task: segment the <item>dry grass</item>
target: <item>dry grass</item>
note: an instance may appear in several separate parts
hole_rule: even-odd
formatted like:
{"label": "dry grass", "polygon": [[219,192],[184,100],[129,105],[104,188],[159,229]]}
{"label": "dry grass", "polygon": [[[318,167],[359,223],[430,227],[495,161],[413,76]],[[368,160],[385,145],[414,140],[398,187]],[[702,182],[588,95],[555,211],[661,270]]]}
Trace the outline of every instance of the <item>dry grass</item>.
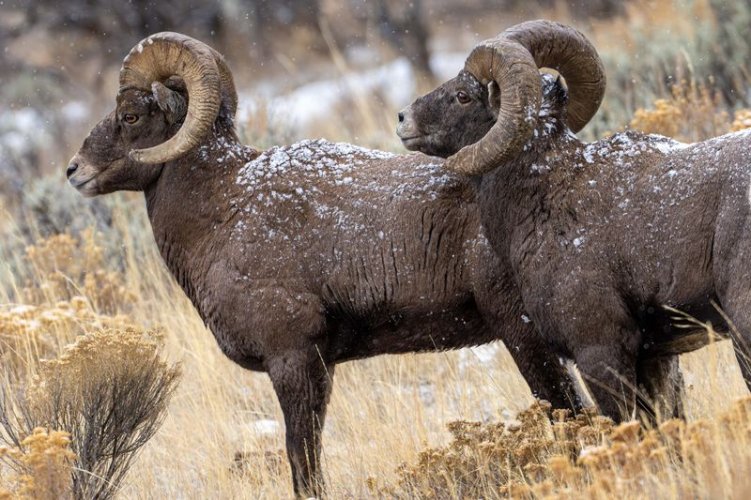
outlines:
{"label": "dry grass", "polygon": [[685,82],[672,86],[670,99],[659,99],[654,102],[654,109],[637,109],[630,123],[630,128],[647,133],[653,133],[663,135],[687,142],[696,142],[721,135],[731,130],[735,125],[730,118],[728,112],[722,109],[720,92],[714,90],[708,85],[697,84],[693,82],[689,83]]}
{"label": "dry grass", "polygon": [[743,130],[751,127],[751,109],[743,109],[735,112],[734,120],[732,124],[730,130],[734,132]]}
{"label": "dry grass", "polygon": [[[382,357],[342,365],[336,372],[335,388],[324,435],[324,454],[326,477],[333,498],[400,497],[522,496],[581,496],[640,495],[639,484],[649,484],[651,496],[673,498],[680,493],[704,496],[715,493],[740,494],[743,483],[729,483],[748,463],[747,415],[734,409],[736,417],[710,417],[701,423],[682,426],[681,450],[701,445],[702,454],[672,455],[669,463],[652,463],[643,458],[664,447],[665,426],[652,431],[629,427],[640,439],[623,445],[610,433],[610,424],[601,419],[565,421],[548,428],[542,415],[548,410],[539,406],[515,416],[534,401],[504,347],[496,345],[473,351]],[[87,345],[101,328],[124,332],[136,322],[163,326],[166,357],[181,359],[186,374],[169,407],[161,430],[143,447],[122,485],[123,498],[179,497],[187,495],[210,498],[289,498],[291,481],[284,451],[283,419],[266,374],[249,373],[227,361],[189,303],[168,275],[155,251],[143,243],[151,238],[142,212],[134,218],[131,206],[117,208],[111,242],[127,241],[126,258],[115,280],[130,292],[110,315],[95,310],[99,288],[76,287],[82,295],[68,299],[70,289],[51,287],[38,304],[18,304],[28,295],[21,286],[6,284],[4,294],[17,297],[0,311],[1,354],[19,365],[21,376],[40,373],[39,357],[54,358],[64,345],[83,333],[79,346]],[[42,287],[56,271],[81,277],[112,265],[93,258],[90,265],[79,259],[93,243],[85,238],[60,237],[61,253],[55,253],[49,241],[41,241],[27,252],[19,269],[27,276],[30,269],[38,270],[26,287]],[[95,371],[87,368],[69,377],[82,380]],[[0,487],[14,488],[7,474],[0,476]],[[129,353],[113,356],[101,354],[108,364]],[[104,346],[85,351],[106,353]],[[583,448],[590,462],[580,460]]]}
{"label": "dry grass", "polygon": [[[559,412],[552,428],[546,422],[544,405],[528,409],[534,400],[504,347],[498,344],[472,351],[381,357],[339,366],[324,435],[325,475],[332,498],[405,497],[545,497],[638,498],[715,497],[742,498],[749,493],[749,401],[742,401],[726,413],[689,424],[668,421],[651,430],[629,424],[615,429],[605,420],[583,416],[573,421]],[[283,418],[267,375],[244,371],[225,358],[186,297],[170,277],[156,251],[140,198],[118,193],[106,235],[92,231],[42,238],[20,218],[11,220],[3,210],[19,203],[0,197],[0,363],[3,375],[15,382],[58,372],[38,360],[55,358],[79,336],[81,349],[104,331],[121,333],[126,347],[136,325],[163,330],[164,357],[181,361],[185,375],[168,407],[162,427],[143,448],[122,484],[122,498],[290,498],[291,480],[284,452]],[[731,112],[709,80],[697,77],[696,43],[681,51],[683,40],[707,40],[706,30],[716,25],[707,1],[692,2],[687,14],[676,16],[676,7],[687,3],[637,0],[622,19],[595,23],[589,30],[606,60],[610,82],[606,104],[593,127],[594,134],[630,126],[691,140],[751,126],[751,111]],[[391,132],[396,111],[375,105],[374,96],[353,93],[313,135],[396,149]],[[75,429],[54,426],[28,434],[48,462],[30,477],[57,476],[42,470],[67,470],[75,447],[53,429],[71,432]],[[261,107],[245,127],[249,142],[259,146],[290,142],[287,131],[277,129]],[[22,480],[0,465],[0,498],[21,494]],[[86,361],[130,359],[130,351],[108,351],[104,341]],[[92,383],[96,370],[82,363],[80,371],[64,376]],[[1,452],[23,461],[33,442]],[[345,61],[334,57],[339,73],[348,72]],[[45,491],[66,492],[51,484]],[[557,12],[556,19],[566,20],[567,12]],[[727,64],[740,74],[742,64]],[[75,212],[77,221],[92,214]]]}
{"label": "dry grass", "polygon": [[380,487],[381,495],[409,498],[601,498],[747,498],[751,490],[751,482],[746,475],[751,462],[747,450],[751,442],[751,397],[736,402],[730,409],[713,418],[689,423],[679,420],[668,420],[653,428],[645,428],[635,421],[616,426],[608,419],[590,414],[583,414],[574,419],[561,409],[551,412],[547,405],[537,404],[520,414],[518,423],[510,425],[460,421],[449,424],[453,439],[450,445],[421,452],[416,463],[401,466],[397,484]]}
{"label": "dry grass", "polygon": [[26,248],[26,257],[35,273],[30,284],[24,287],[23,294],[24,302],[28,304],[45,304],[51,301],[68,300],[74,297],[86,297],[95,310],[106,313],[127,310],[135,297],[122,280],[122,274],[115,271],[107,271],[104,259],[104,249],[101,245],[101,235],[97,235],[93,229],[86,229],[80,236],[76,237],[66,234],[58,234],[42,240]]}
{"label": "dry grass", "polygon": [[637,109],[629,124],[629,128],[643,132],[663,135],[686,142],[695,142],[751,127],[751,110],[743,109],[736,111],[732,117],[722,106],[722,99],[718,91],[708,85],[683,82],[672,87],[670,99],[657,99],[651,109]]}

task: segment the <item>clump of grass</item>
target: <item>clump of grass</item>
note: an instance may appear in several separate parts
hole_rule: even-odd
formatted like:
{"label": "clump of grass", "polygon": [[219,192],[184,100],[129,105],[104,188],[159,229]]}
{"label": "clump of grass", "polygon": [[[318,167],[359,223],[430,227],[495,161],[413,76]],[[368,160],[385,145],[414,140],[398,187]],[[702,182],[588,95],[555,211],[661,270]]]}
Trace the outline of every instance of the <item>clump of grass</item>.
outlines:
{"label": "clump of grass", "polygon": [[99,244],[96,232],[92,229],[87,229],[78,236],[66,234],[58,234],[42,240],[26,248],[26,258],[34,272],[34,276],[23,290],[24,302],[32,304],[42,304],[70,299],[77,296],[87,297],[98,311],[112,313],[128,308],[136,298],[135,294],[126,287],[121,273],[107,270],[104,247]]}
{"label": "clump of grass", "polygon": [[732,126],[728,112],[722,109],[720,92],[709,85],[698,84],[694,81],[688,82],[684,81],[671,87],[671,98],[655,100],[653,109],[637,109],[630,123],[630,128],[647,133],[654,133],[689,142],[699,141],[720,135],[729,131]]}
{"label": "clump of grass", "polygon": [[11,464],[15,474],[5,481],[11,490],[0,490],[0,499],[25,498],[40,500],[63,500],[72,498],[71,481],[72,465],[76,458],[75,453],[70,449],[71,441],[69,433],[62,431],[51,431],[40,427],[34,429],[31,434],[21,441],[20,446],[9,447],[0,447],[0,461]]}
{"label": "clump of grass", "polygon": [[165,415],[169,400],[177,385],[180,370],[160,356],[161,332],[128,328],[101,330],[82,336],[56,359],[40,362],[37,375],[26,383],[7,385],[0,403],[0,426],[5,433],[0,436],[9,446],[24,448],[23,436],[33,434],[34,428],[66,429],[72,434],[71,451],[75,454],[74,465],[70,478],[74,498],[110,498],[119,488],[139,449],[155,434]]}
{"label": "clump of grass", "polygon": [[373,480],[369,485],[381,494],[420,498],[528,498],[553,497],[602,498],[606,496],[639,496],[645,491],[652,491],[659,497],[669,493],[676,497],[742,497],[751,490],[751,482],[744,475],[751,463],[746,451],[751,443],[751,396],[737,401],[729,410],[712,419],[705,419],[690,423],[676,419],[668,420],[655,427],[646,427],[635,420],[615,426],[609,419],[586,412],[574,418],[561,409],[551,412],[548,404],[538,403],[519,415],[519,425],[459,421],[448,425],[454,440],[446,447],[428,449],[420,453],[417,463],[400,466],[396,486],[380,486]]}
{"label": "clump of grass", "polygon": [[751,109],[742,109],[735,112],[734,119],[730,129],[733,132],[740,131],[746,129],[751,128]]}
{"label": "clump of grass", "polygon": [[[501,496],[501,489],[510,495],[521,485],[543,480],[550,476],[549,458],[557,455],[572,461],[583,447],[601,445],[613,427],[612,421],[587,410],[575,418],[570,418],[565,410],[552,410],[547,402],[538,402],[519,414],[517,424],[458,421],[447,424],[453,440],[447,447],[428,449],[420,453],[416,464],[403,464],[397,471],[399,477],[396,488],[384,488],[383,492],[390,495],[421,498],[489,498]],[[550,426],[550,417],[557,421]]]}
{"label": "clump of grass", "polygon": [[130,318],[121,315],[113,316],[102,315],[93,311],[88,301],[81,297],[75,297],[68,301],[60,301],[53,305],[13,305],[6,307],[0,307],[0,364],[6,377],[16,378],[24,374],[30,375],[35,372],[39,359],[56,357],[62,346],[71,341],[77,336],[93,330],[104,329],[133,328]]}

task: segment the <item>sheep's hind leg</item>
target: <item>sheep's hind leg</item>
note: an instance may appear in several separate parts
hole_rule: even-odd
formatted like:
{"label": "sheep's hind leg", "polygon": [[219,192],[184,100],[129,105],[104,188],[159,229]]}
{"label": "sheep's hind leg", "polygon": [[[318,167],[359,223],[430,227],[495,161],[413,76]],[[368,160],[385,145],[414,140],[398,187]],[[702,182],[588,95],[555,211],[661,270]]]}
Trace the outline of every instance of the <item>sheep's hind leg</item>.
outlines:
{"label": "sheep's hind leg", "polygon": [[731,323],[731,333],[737,360],[746,383],[747,387],[751,390],[751,289],[744,283],[745,286],[730,286],[724,297],[720,297],[722,308],[729,318]]}
{"label": "sheep's hind leg", "polygon": [[728,246],[727,236],[724,240],[718,236],[715,241],[713,269],[715,290],[719,299],[721,308],[730,320],[731,333],[736,353],[736,357],[747,386],[751,391],[751,268],[749,264],[749,257],[751,253],[751,222],[743,223],[743,228],[732,227],[737,221],[726,218],[723,228],[718,229],[718,234],[723,235],[731,234],[739,236],[738,241]]}
{"label": "sheep's hind leg", "polygon": [[321,472],[321,433],[324,423],[327,406],[331,392],[334,370],[334,365],[325,365],[314,345],[312,348],[287,352],[269,362],[269,374],[284,414],[286,430],[286,445],[292,473],[295,495],[299,497],[322,497],[324,492],[324,484]]}

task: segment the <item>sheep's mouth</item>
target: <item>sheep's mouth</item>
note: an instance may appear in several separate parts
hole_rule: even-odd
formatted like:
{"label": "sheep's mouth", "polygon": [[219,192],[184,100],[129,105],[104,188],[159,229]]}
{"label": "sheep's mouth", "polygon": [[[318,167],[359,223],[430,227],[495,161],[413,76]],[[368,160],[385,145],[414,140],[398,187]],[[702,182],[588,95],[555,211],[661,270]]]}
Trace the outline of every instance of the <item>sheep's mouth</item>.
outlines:
{"label": "sheep's mouth", "polygon": [[83,180],[76,180],[71,178],[69,181],[72,186],[77,189],[80,189],[93,180],[93,176],[91,178]]}
{"label": "sheep's mouth", "polygon": [[416,136],[401,137],[402,144],[409,150],[413,150],[418,149],[419,145],[423,143],[426,137],[425,135],[414,135]]}
{"label": "sheep's mouth", "polygon": [[97,195],[96,188],[96,182],[91,181],[95,181],[95,177],[91,177],[84,180],[75,180],[72,178],[68,181],[75,189],[85,197],[93,197]]}

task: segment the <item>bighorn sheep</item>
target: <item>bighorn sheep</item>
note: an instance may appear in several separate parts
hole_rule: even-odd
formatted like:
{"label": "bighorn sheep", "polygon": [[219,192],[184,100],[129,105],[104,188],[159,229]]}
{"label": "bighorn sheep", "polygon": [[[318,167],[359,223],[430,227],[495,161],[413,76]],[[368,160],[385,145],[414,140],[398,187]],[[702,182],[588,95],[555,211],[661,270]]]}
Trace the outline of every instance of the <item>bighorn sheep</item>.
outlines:
{"label": "bighorn sheep", "polygon": [[[448,157],[445,169],[475,179],[482,222],[497,258],[512,270],[526,309],[540,333],[555,351],[576,361],[603,413],[616,418],[632,412],[635,402],[633,391],[640,377],[640,360],[662,331],[639,328],[645,317],[663,305],[705,312],[713,299],[720,304],[746,341],[751,340],[751,267],[747,265],[751,250],[751,130],[689,145],[664,137],[628,131],[591,144],[582,143],[570,132],[579,130],[600,104],[605,77],[597,52],[579,31],[548,21],[532,21],[515,26],[474,48],[461,74],[402,110],[398,132],[408,148]],[[556,68],[566,80],[570,97],[557,79],[539,74],[539,67]],[[749,380],[748,364],[741,362],[745,378]],[[475,129],[457,135],[470,122]]]}
{"label": "bighorn sheep", "polygon": [[155,239],[165,262],[215,336],[223,352],[240,366],[269,373],[285,416],[288,454],[297,495],[321,492],[319,469],[320,436],[336,363],[380,354],[453,348],[503,339],[534,393],[558,406],[570,406],[571,384],[559,362],[527,322],[508,270],[498,265],[482,232],[470,185],[460,177],[440,171],[440,161],[416,154],[403,156],[322,141],[306,141],[261,152],[238,143],[233,123],[237,100],[231,73],[220,54],[197,40],[174,33],[158,33],[137,44],[123,61],[116,109],[94,127],[66,169],[70,183],[88,197],[120,190],[144,191]]}

